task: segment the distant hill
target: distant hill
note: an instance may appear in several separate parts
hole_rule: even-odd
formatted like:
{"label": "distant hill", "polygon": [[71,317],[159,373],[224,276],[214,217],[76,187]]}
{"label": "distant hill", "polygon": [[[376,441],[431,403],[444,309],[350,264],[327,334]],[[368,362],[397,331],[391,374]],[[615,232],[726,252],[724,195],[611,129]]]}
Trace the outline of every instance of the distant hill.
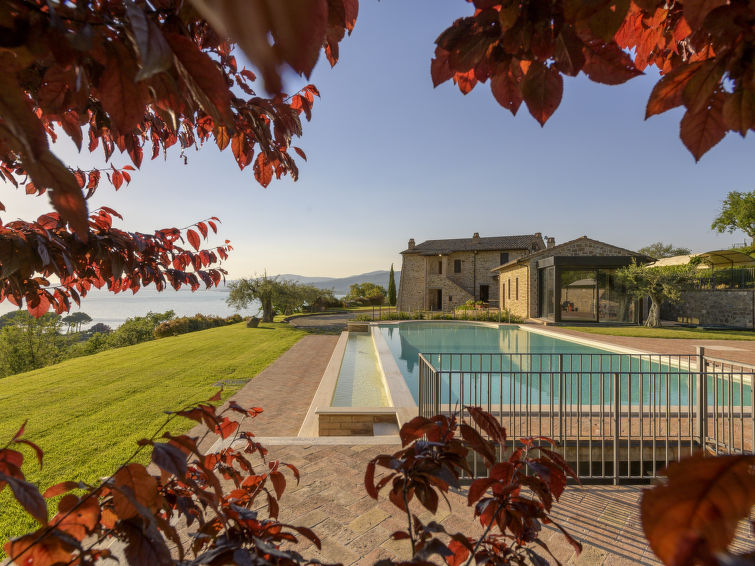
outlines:
{"label": "distant hill", "polygon": [[[336,295],[344,295],[348,293],[351,284],[370,282],[388,289],[389,271],[385,270],[381,270],[340,278],[316,277],[311,277],[294,274],[280,274],[279,278],[291,280],[301,283],[311,285],[323,289],[332,289]],[[395,277],[397,289],[400,281],[400,271],[395,271]]]}

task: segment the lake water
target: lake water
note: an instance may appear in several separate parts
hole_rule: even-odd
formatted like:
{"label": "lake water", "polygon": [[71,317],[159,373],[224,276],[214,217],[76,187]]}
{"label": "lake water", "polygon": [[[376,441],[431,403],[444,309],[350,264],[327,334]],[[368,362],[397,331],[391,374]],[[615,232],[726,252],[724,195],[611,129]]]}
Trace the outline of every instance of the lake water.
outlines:
{"label": "lake water", "polygon": [[[201,289],[192,293],[190,289],[183,289],[176,291],[170,288],[160,292],[150,288],[142,289],[134,295],[130,292],[115,294],[102,290],[92,289],[82,301],[81,309],[74,304],[71,312],[81,311],[92,317],[93,323],[103,323],[113,328],[120,326],[128,318],[146,315],[149,311],[156,312],[175,311],[177,316],[190,316],[198,313],[226,317],[238,312],[227,306],[225,302],[229,292],[225,286],[208,290]],[[0,303],[0,316],[18,308],[6,300]],[[244,316],[256,314],[258,305],[254,305],[238,313]]]}

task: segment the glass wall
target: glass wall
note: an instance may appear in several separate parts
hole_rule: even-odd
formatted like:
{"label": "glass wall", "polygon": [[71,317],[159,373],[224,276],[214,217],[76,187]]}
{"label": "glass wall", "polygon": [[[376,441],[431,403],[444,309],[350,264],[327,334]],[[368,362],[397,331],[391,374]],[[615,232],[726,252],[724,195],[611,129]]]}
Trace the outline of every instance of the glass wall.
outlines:
{"label": "glass wall", "polygon": [[624,287],[617,282],[615,274],[615,270],[599,270],[598,273],[598,297],[599,317],[601,322],[635,322],[635,301],[632,296],[627,293]]}
{"label": "glass wall", "polygon": [[539,308],[540,317],[552,320],[555,318],[555,268],[551,266],[539,270],[539,300],[540,310]]}
{"label": "glass wall", "polygon": [[571,269],[566,268],[560,270],[559,274],[561,290],[559,304],[561,321],[597,322],[597,270]]}

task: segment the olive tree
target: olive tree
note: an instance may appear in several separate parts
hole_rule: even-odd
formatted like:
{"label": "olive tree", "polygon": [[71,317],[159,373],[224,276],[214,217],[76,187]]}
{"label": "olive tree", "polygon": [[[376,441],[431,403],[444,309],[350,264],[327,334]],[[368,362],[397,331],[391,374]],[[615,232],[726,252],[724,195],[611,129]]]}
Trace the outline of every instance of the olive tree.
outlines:
{"label": "olive tree", "polygon": [[695,266],[690,264],[670,266],[650,266],[638,265],[635,261],[630,265],[619,269],[616,273],[618,279],[632,295],[639,298],[650,297],[651,304],[648,316],[644,324],[648,327],[661,327],[660,312],[661,304],[665,301],[676,303],[680,301],[682,292],[692,284],[695,274]]}

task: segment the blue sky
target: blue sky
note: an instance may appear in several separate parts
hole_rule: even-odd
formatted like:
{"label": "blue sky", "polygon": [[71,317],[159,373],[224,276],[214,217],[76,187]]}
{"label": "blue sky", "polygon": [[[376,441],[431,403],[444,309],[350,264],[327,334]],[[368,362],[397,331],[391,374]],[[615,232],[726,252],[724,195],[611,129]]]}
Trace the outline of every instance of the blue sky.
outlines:
{"label": "blue sky", "polygon": [[[564,101],[543,129],[522,106],[516,118],[496,104],[486,84],[464,97],[450,82],[434,90],[428,73],[436,36],[457,17],[470,13],[470,5],[460,0],[362,0],[355,32],[341,43],[341,62],[332,70],[322,57],[311,79],[322,93],[299,144],[310,160],[301,164],[299,182],[275,181],[265,190],[255,183],[251,168],[239,173],[229,150],[221,154],[213,145],[187,153],[188,165],[175,153],[143,165],[129,187],[116,192],[104,185],[92,205],[107,204],[125,215],[128,229],[147,231],[166,226],[184,226],[213,214],[222,218],[221,237],[230,239],[235,250],[226,265],[232,278],[263,272],[323,276],[343,276],[400,265],[400,254],[410,236],[419,241],[430,239],[543,232],[561,242],[583,235],[633,249],[660,240],[702,251],[743,242],[743,233],[717,235],[709,227],[728,191],[753,191],[755,140],[730,134],[697,164],[678,138],[681,111],[677,109],[643,122],[645,104],[657,76],[652,71],[621,86],[597,85],[583,77],[565,78]],[[0,199],[9,208],[0,218],[31,217],[48,209],[46,197],[34,198],[6,189]],[[97,161],[66,146],[55,149],[67,162],[86,167]],[[295,77],[288,82],[290,93],[305,83]]]}

